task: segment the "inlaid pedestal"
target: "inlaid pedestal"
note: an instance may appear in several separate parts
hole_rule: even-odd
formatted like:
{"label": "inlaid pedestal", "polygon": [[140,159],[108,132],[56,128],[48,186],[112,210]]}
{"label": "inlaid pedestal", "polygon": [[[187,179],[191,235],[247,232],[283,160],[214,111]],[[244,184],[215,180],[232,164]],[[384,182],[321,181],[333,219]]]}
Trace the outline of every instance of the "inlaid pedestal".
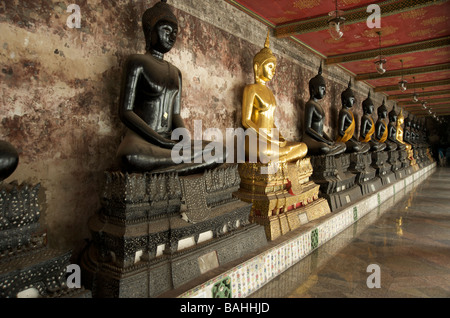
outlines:
{"label": "inlaid pedestal", "polygon": [[102,197],[102,209],[88,221],[93,240],[90,246],[82,258],[83,275],[86,286],[91,287],[94,297],[128,297],[141,298],[156,297],[162,293],[185,284],[204,273],[242,257],[267,244],[264,228],[249,222],[251,204],[242,201],[232,195],[239,188],[240,180],[237,165],[225,165],[202,174],[180,177],[176,173],[152,174],[124,174],[120,172],[107,172],[105,188]]}
{"label": "inlaid pedestal", "polygon": [[348,171],[350,164],[350,153],[337,156],[315,156],[311,157],[311,161],[313,168],[313,174],[311,179],[320,186],[320,196],[324,198],[328,201],[331,211],[335,211],[348,205],[352,202],[359,200],[362,196],[361,188],[355,183],[356,175]]}
{"label": "inlaid pedestal", "polygon": [[[319,197],[319,185],[308,179],[312,174],[312,166],[309,158],[305,158],[295,163],[282,163],[270,166],[266,164],[256,163],[244,163],[239,165],[239,171],[241,179],[241,185],[235,196],[244,201],[252,204],[252,211],[250,217],[250,221],[264,226],[268,240],[273,240],[297,228],[301,225],[318,218],[330,212],[330,209],[326,200]],[[268,171],[272,167],[273,171]]]}

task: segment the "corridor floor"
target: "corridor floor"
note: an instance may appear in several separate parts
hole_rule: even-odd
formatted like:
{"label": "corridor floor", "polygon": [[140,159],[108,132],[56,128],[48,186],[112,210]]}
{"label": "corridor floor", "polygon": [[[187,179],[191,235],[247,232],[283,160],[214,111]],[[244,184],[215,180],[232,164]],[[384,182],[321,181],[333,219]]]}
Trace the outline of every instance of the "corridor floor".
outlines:
{"label": "corridor floor", "polygon": [[[423,298],[450,298],[450,168],[439,168],[432,173],[407,188],[402,192],[384,202],[378,209],[372,211],[253,294],[248,298],[408,298],[412,297]],[[374,263],[378,268],[367,268]],[[379,281],[379,286],[370,286]]]}

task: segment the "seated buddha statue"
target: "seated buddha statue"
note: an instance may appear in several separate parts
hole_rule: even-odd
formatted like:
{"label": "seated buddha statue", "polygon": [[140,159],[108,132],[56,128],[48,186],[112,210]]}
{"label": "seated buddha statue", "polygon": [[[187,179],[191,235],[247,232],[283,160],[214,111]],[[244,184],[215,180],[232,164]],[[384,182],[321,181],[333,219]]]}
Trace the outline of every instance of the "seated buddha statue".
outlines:
{"label": "seated buddha statue", "polygon": [[385,100],[383,100],[383,102],[381,106],[377,108],[378,117],[377,121],[375,125],[375,132],[373,136],[373,138],[377,141],[386,145],[386,150],[389,151],[393,151],[397,149],[398,145],[394,142],[388,140],[388,136],[389,132],[388,125],[385,121],[388,115],[388,111],[386,106],[385,104]]}
{"label": "seated buddha statue", "polygon": [[326,95],[326,84],[324,79],[322,76],[322,64],[319,69],[318,75],[317,75],[309,81],[310,100],[305,105],[305,111],[303,135],[303,142],[305,142],[308,148],[309,154],[314,155],[325,155],[329,156],[341,154],[346,151],[346,145],[342,142],[334,142],[324,131],[324,127],[325,113],[319,102]]}
{"label": "seated buddha statue", "polygon": [[351,110],[356,100],[353,92],[351,88],[351,79],[348,86],[348,88],[341,94],[342,108],[339,113],[338,124],[338,133],[337,142],[343,142],[346,144],[348,153],[366,153],[371,149],[369,144],[359,142],[354,135],[356,124],[354,116]]}
{"label": "seated buddha statue", "polygon": [[[256,135],[258,140],[257,147],[252,147],[246,142],[246,158],[253,158],[263,163],[278,162],[291,162],[299,160],[305,157],[308,153],[308,149],[306,143],[286,141],[284,137],[278,132],[274,122],[274,115],[277,105],[276,100],[272,92],[265,84],[274,78],[277,61],[270,48],[270,41],[268,32],[265,46],[254,58],[253,63],[255,83],[247,85],[244,89],[242,107],[242,125]],[[264,147],[260,147],[263,143]]]}
{"label": "seated buddha statue", "polygon": [[403,128],[404,120],[403,111],[401,110],[397,117],[396,138],[398,141],[406,146],[406,150],[411,150],[412,148],[411,144],[406,143],[404,140],[404,132]]}
{"label": "seated buddha statue", "polygon": [[404,125],[405,127],[404,131],[404,135],[403,137],[405,142],[412,145],[416,143],[413,141],[415,137],[415,133],[412,128],[412,118],[409,116],[404,119]]}
{"label": "seated buddha statue", "polygon": [[389,114],[388,135],[388,140],[398,145],[397,150],[404,150],[406,149],[406,145],[398,140],[397,139],[397,119],[398,117],[394,107]]}
{"label": "seated buddha statue", "polygon": [[373,136],[375,133],[376,126],[373,120],[372,115],[374,111],[374,106],[373,102],[370,97],[370,91],[367,99],[363,101],[362,105],[363,107],[363,115],[361,119],[360,138],[359,137],[360,142],[367,143],[370,145],[370,151],[376,152],[383,151],[386,147],[386,145],[377,141]]}
{"label": "seated buddha statue", "polygon": [[17,152],[15,148],[9,143],[5,141],[0,141],[0,182],[7,178],[14,172],[18,165],[19,157]]}
{"label": "seated buddha statue", "polygon": [[[197,173],[207,168],[212,168],[220,164],[214,161],[205,161],[203,157],[206,142],[183,141],[190,152],[185,153],[183,148],[183,163],[176,163],[172,157],[172,150],[179,141],[171,140],[172,132],[178,128],[185,128],[184,122],[181,116],[182,76],[180,70],[170,63],[164,60],[164,54],[170,51],[174,46],[178,31],[178,21],[166,1],[161,1],[145,11],[142,20],[142,24],[146,42],[146,53],[131,55],[125,63],[119,106],[119,117],[128,129],[117,151],[117,159],[122,170],[130,173],[137,172],[177,172],[181,175]],[[226,157],[226,151],[222,152]]]}

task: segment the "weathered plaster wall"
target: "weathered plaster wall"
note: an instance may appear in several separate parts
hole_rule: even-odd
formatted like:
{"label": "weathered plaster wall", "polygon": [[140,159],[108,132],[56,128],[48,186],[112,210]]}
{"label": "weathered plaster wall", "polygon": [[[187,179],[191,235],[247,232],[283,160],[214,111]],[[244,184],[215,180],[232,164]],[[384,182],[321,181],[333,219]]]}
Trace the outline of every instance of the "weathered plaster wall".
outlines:
{"label": "weathered plaster wall", "polygon": [[[87,219],[98,209],[104,170],[115,168],[113,159],[123,131],[123,126],[117,116],[122,64],[127,55],[145,50],[140,20],[145,9],[157,2],[153,0],[110,1],[106,0],[5,0],[0,2],[0,119],[0,137],[16,146],[20,156],[19,168],[6,182],[14,180],[41,183],[46,195],[45,208],[41,221],[48,233],[50,246],[62,248],[75,248],[88,236]],[[180,24],[180,35],[174,48],[165,58],[176,65],[183,74],[183,106],[182,115],[192,133],[194,120],[202,120],[204,129],[211,127],[222,129],[240,127],[242,91],[245,85],[253,82],[252,58],[264,45],[267,28],[222,0],[174,0],[168,2],[173,5]],[[285,138],[293,140],[301,140],[304,103],[309,99],[308,80],[317,74],[320,58],[290,41],[272,38],[272,49],[278,59],[277,75],[269,85],[276,97],[279,105],[276,115],[276,122]],[[340,104],[340,93],[346,88],[350,75],[336,67],[324,67],[324,76],[328,82],[328,92],[323,104],[327,112],[327,129],[333,136]],[[68,15],[66,8],[73,2],[81,7],[82,29],[71,29],[66,26]],[[354,111],[358,119],[362,113],[360,105],[367,95],[368,87],[356,82],[355,89],[358,105]],[[374,95],[373,99],[379,106],[382,96]]]}

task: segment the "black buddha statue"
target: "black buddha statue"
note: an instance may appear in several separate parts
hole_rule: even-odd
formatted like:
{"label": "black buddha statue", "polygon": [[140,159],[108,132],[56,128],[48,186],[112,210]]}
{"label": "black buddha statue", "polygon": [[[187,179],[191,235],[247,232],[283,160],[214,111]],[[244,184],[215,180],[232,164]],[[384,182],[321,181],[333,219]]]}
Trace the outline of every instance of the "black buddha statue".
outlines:
{"label": "black buddha statue", "polygon": [[393,151],[397,149],[398,145],[394,142],[388,140],[388,136],[389,132],[388,125],[386,122],[388,116],[388,112],[387,108],[385,104],[385,100],[383,100],[383,102],[381,106],[377,108],[378,118],[375,127],[374,139],[377,141],[386,145],[386,150],[389,151]]}
{"label": "black buddha statue", "polygon": [[416,145],[419,144],[420,144],[420,124],[418,118],[414,116],[413,115],[411,119],[412,137],[412,143]]}
{"label": "black buddha statue", "polygon": [[9,143],[5,141],[0,141],[0,182],[7,178],[14,172],[18,165],[19,159],[18,153],[14,147]]}
{"label": "black buddha statue", "polygon": [[414,145],[415,145],[415,132],[413,131],[412,124],[412,120],[413,120],[411,115],[409,115],[409,116],[405,118],[404,125],[405,125],[404,134],[404,141],[409,144]]}
{"label": "black buddha statue", "polygon": [[[166,172],[177,171],[180,175],[196,173],[208,168],[212,168],[220,164],[213,161],[205,161],[203,155],[207,145],[216,150],[211,142],[195,142],[188,140],[183,140],[183,160],[177,159],[177,164],[172,157],[172,150],[178,141],[171,140],[172,132],[178,128],[185,128],[181,114],[182,78],[180,70],[170,63],[164,60],[164,54],[170,51],[174,46],[178,32],[178,25],[177,20],[166,1],[162,1],[145,11],[142,20],[142,24],[146,42],[146,54],[131,55],[125,63],[119,110],[120,118],[127,128],[126,134],[118,149],[117,156],[121,169],[127,172]],[[226,152],[222,146],[216,145],[222,150],[225,158]]]}
{"label": "black buddha statue", "polygon": [[397,150],[405,150],[407,146],[403,143],[402,143],[397,140],[397,113],[395,112],[395,108],[394,106],[390,113],[389,114],[388,135],[388,140],[396,144],[397,144]]}
{"label": "black buddha statue", "polygon": [[361,119],[360,138],[360,142],[367,143],[370,145],[370,151],[376,152],[383,151],[386,147],[386,145],[377,141],[373,136],[375,133],[376,126],[372,117],[372,113],[374,112],[374,105],[371,97],[370,90],[367,99],[363,101],[362,105],[363,107],[363,116]]}
{"label": "black buddha statue", "polygon": [[354,135],[356,125],[356,121],[353,114],[351,110],[356,100],[353,92],[351,88],[351,79],[346,90],[342,92],[341,96],[342,108],[339,113],[338,124],[338,136],[337,141],[346,143],[347,148],[347,152],[352,153],[366,153],[371,149],[369,144],[359,142]]}
{"label": "black buddha statue", "polygon": [[345,152],[346,148],[345,144],[341,142],[334,142],[324,131],[324,125],[325,113],[319,102],[326,95],[326,84],[324,79],[322,76],[322,64],[319,69],[318,75],[310,80],[309,85],[310,99],[305,105],[305,116],[303,132],[303,141],[308,145],[308,153],[312,155],[337,155]]}

